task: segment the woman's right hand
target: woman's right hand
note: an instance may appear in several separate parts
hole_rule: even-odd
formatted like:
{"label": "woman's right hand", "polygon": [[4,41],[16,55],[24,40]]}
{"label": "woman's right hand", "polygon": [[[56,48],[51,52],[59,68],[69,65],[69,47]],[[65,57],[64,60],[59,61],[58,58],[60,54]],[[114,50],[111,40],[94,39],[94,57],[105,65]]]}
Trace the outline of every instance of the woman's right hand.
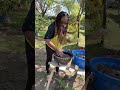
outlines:
{"label": "woman's right hand", "polygon": [[56,54],[61,57],[65,54],[62,52],[63,51],[58,50],[57,49]]}

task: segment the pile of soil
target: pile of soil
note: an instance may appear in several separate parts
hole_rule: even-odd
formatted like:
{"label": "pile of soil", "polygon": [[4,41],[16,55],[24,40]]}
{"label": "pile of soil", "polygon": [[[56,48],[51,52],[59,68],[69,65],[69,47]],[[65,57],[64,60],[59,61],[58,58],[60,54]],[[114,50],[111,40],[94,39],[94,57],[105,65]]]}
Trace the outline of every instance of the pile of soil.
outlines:
{"label": "pile of soil", "polygon": [[75,55],[81,58],[84,59],[85,59],[85,56],[78,53]]}
{"label": "pile of soil", "polygon": [[70,56],[66,54],[64,54],[59,58],[70,58]]}
{"label": "pile of soil", "polygon": [[120,79],[120,71],[118,70],[113,69],[104,65],[105,64],[98,64],[97,67],[97,69],[103,73],[104,73],[112,77]]}
{"label": "pile of soil", "polygon": [[66,64],[72,59],[72,55],[68,54],[69,53],[64,53],[62,56],[62,57],[55,54],[54,55],[54,60],[61,64]]}
{"label": "pile of soil", "polygon": [[60,59],[67,60],[71,58],[71,56],[65,53],[64,52],[62,56],[55,55]]}

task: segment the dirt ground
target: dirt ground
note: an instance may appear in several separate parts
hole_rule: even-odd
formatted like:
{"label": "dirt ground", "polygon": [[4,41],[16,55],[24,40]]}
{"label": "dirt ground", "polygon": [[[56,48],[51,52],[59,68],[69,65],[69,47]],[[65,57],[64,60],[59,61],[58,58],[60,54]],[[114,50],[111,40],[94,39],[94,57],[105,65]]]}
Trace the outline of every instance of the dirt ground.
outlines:
{"label": "dirt ground", "polygon": [[0,52],[0,90],[25,90],[25,88],[27,77],[27,66],[26,62],[25,57],[24,55],[20,57],[19,55],[14,54],[11,52]]}
{"label": "dirt ground", "polygon": [[[35,61],[35,65],[36,69],[35,70],[35,74],[36,78],[35,79],[36,83],[35,86],[35,90],[45,90],[47,83],[47,75],[45,69],[46,56],[46,52],[45,47],[41,48],[42,49],[36,48],[35,51],[35,57],[36,55]],[[66,76],[65,77],[61,77],[57,76],[54,74],[52,81],[50,85],[50,86],[49,90],[81,90],[81,89],[83,86],[85,82],[84,78],[78,75],[76,75],[70,78]]]}
{"label": "dirt ground", "polygon": [[[23,34],[21,34],[22,32],[15,31],[11,29],[6,28],[8,27],[2,27],[4,28],[0,28],[0,44],[1,42],[0,47],[0,90],[25,90],[26,83],[27,79],[27,67],[25,51],[24,45],[24,41],[23,37],[24,38]],[[18,41],[20,42],[17,42]]]}

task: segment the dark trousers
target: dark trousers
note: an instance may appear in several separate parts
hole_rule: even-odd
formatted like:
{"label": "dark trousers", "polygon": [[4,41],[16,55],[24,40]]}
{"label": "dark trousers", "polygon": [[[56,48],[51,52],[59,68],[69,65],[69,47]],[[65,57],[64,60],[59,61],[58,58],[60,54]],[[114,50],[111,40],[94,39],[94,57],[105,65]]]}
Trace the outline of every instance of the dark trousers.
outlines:
{"label": "dark trousers", "polygon": [[[50,68],[49,62],[53,61],[52,60],[52,55],[56,52],[53,50],[46,44],[46,49],[47,55],[46,66],[46,70],[48,74],[49,72],[49,66]],[[60,71],[59,70],[59,67],[56,67],[56,72]]]}
{"label": "dark trousers", "polygon": [[26,86],[26,90],[31,90],[33,85],[35,84],[35,49],[32,48],[26,40],[25,41],[26,53],[27,59],[28,73],[28,78]]}

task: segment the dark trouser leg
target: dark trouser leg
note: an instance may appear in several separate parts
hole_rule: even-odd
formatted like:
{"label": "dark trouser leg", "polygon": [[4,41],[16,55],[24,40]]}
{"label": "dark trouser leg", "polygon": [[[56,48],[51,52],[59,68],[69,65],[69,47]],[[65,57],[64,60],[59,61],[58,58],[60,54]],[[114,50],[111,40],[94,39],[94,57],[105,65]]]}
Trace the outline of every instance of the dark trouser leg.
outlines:
{"label": "dark trouser leg", "polygon": [[26,47],[26,54],[27,58],[28,72],[28,78],[26,88],[26,90],[31,90],[33,85],[35,84],[35,51],[29,44],[25,39]]}
{"label": "dark trouser leg", "polygon": [[[56,72],[59,72],[59,67],[57,65],[56,70]],[[58,65],[59,65],[59,64],[58,63]]]}
{"label": "dark trouser leg", "polygon": [[[56,52],[55,51],[51,49],[47,44],[46,46],[47,57],[46,64],[46,70],[48,74],[49,72],[49,66],[50,68],[49,61],[50,63],[52,59],[52,55]],[[59,67],[56,67],[56,72],[59,72]]]}
{"label": "dark trouser leg", "polygon": [[50,68],[49,62],[53,61],[52,60],[52,56],[54,52],[55,54],[55,51],[51,49],[47,44],[46,46],[46,51],[47,55],[46,66],[46,70],[48,74],[49,72],[49,66]]}

